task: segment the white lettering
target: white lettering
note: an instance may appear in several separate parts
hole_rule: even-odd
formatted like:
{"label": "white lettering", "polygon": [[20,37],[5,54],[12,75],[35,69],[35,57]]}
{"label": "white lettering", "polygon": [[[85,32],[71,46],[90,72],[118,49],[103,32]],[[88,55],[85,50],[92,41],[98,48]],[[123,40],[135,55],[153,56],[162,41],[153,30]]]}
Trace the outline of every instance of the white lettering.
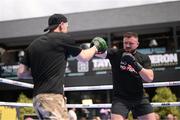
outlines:
{"label": "white lettering", "polygon": [[177,65],[178,63],[178,58],[177,53],[172,54],[174,53],[170,54],[163,54],[153,55],[149,55],[152,65],[153,66],[168,66]]}
{"label": "white lettering", "polygon": [[94,59],[92,60],[93,64],[93,70],[107,70],[111,69],[111,65],[108,59]]}
{"label": "white lettering", "polygon": [[78,61],[77,67],[77,71],[80,72],[88,72],[89,70],[89,62],[84,62]]}

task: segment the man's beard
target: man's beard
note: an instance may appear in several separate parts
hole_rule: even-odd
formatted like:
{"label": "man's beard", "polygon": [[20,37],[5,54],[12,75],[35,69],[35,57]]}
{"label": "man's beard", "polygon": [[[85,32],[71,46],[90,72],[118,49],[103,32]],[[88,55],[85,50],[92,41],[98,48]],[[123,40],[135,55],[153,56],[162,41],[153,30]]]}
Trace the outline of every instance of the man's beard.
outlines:
{"label": "man's beard", "polygon": [[136,53],[136,49],[132,50],[133,49],[124,49],[125,51],[130,53],[135,54]]}

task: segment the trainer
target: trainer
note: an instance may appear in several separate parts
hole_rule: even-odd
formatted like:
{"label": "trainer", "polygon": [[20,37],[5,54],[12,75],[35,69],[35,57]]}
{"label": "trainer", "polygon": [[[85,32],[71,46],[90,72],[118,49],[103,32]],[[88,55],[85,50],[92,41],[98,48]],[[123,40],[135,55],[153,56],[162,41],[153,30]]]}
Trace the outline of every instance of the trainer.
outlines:
{"label": "trainer", "polygon": [[32,75],[34,84],[33,95],[33,105],[40,120],[69,120],[68,115],[66,104],[66,100],[64,96],[64,92],[63,88],[64,86],[64,75],[68,56],[72,55],[74,57],[80,61],[89,61],[93,57],[95,53],[100,52],[104,52],[107,47],[106,43],[103,39],[99,37],[95,37],[92,42],[95,45],[89,49],[83,50],[80,48],[75,46],[75,41],[67,34],[68,30],[68,23],[67,19],[64,15],[60,14],[55,14],[49,17],[48,24],[49,25],[44,31],[48,31],[47,33],[41,36],[36,39],[29,45],[25,51],[25,55],[21,62],[17,73],[19,78],[23,78],[29,76],[27,75]]}

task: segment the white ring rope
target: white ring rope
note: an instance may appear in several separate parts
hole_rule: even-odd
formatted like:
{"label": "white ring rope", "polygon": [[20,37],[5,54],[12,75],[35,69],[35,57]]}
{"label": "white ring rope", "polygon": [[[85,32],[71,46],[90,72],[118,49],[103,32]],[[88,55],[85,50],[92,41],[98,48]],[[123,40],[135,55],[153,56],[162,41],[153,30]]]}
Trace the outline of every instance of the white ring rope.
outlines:
{"label": "white ring rope", "polygon": [[[105,90],[112,89],[112,85],[102,85],[98,86],[89,86],[73,87],[64,87],[65,91],[75,91],[92,90]],[[87,105],[81,104],[67,104],[67,107],[70,108],[110,108],[111,106],[111,104],[91,104]],[[165,82],[149,83],[144,83],[143,85],[145,88],[150,87],[155,87],[172,86],[176,86],[180,85],[180,81],[174,81],[170,82]],[[16,81],[3,78],[0,78],[0,82],[3,83],[19,86],[29,88],[33,88],[33,84],[21,82]],[[24,103],[8,102],[0,102],[0,106],[4,106],[19,107],[31,107],[33,106],[32,103]],[[154,107],[165,107],[176,106],[180,106],[180,102],[166,102],[162,103],[152,103],[150,104]]]}
{"label": "white ring rope", "polygon": [[23,103],[9,102],[0,102],[0,106],[6,106],[19,107],[33,107],[32,103]]}
{"label": "white ring rope", "polygon": [[[65,87],[64,90],[67,91],[78,91],[93,90],[108,90],[113,88],[113,86],[111,85],[101,85],[97,86],[87,86],[71,87]],[[156,87],[171,86],[176,86],[180,85],[180,81],[173,81],[169,82],[161,82],[147,83],[143,83],[143,86],[146,88],[152,87]],[[3,83],[14,85],[28,88],[33,88],[34,85],[29,83],[14,81],[16,80],[11,80],[3,78],[0,78],[0,82]]]}
{"label": "white ring rope", "polygon": [[19,86],[29,88],[33,88],[34,85],[29,83],[21,82],[20,82],[13,80],[2,78],[0,78],[0,82],[2,83],[6,83],[7,84]]}
{"label": "white ring rope", "polygon": [[[107,103],[109,104],[91,104],[87,105],[81,104],[67,104],[67,107],[70,108],[110,108],[111,106],[111,104]],[[19,107],[33,107],[32,103],[24,103],[8,102],[0,102],[0,106],[4,106]],[[180,106],[180,102],[164,102],[162,103],[158,102],[156,103],[152,103],[150,104],[154,107],[169,107]]]}

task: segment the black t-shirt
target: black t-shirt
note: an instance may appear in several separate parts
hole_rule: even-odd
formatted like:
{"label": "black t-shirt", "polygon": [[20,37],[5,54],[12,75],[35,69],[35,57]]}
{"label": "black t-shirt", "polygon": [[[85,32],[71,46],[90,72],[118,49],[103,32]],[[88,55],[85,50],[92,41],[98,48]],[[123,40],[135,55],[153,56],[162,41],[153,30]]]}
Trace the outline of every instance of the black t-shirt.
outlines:
{"label": "black t-shirt", "polygon": [[[124,52],[123,50],[113,49],[109,49],[107,53],[107,58],[109,59],[112,66],[113,85],[113,98],[119,98],[129,100],[134,100],[142,98],[144,94],[143,83],[143,81],[139,74],[129,65],[125,65],[121,64],[121,59],[123,51]],[[136,59],[136,61],[140,63],[144,68],[150,69],[151,67],[151,62],[148,56],[140,53],[140,52],[136,51],[134,55]]]}
{"label": "black t-shirt", "polygon": [[71,37],[64,33],[59,33],[51,32],[53,33],[48,33],[34,40],[27,48],[25,52],[25,60],[24,58],[23,64],[24,64],[30,68],[31,68],[32,78],[33,76],[34,88],[34,92],[33,94],[34,96],[40,93],[59,93],[63,94],[64,75],[66,66],[67,58],[69,55],[76,56],[81,52],[81,48],[74,46],[75,42]]}

